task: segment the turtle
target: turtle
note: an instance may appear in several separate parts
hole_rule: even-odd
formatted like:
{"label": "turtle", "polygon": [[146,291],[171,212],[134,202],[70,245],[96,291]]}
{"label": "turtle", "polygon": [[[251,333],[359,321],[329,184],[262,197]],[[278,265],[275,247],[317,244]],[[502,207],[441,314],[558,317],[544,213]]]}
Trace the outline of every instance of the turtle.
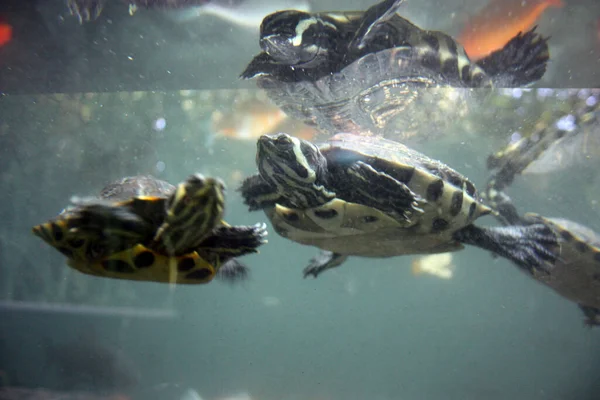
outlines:
{"label": "turtle", "polygon": [[312,13],[290,10],[282,11],[266,16],[261,26],[260,44],[263,51],[256,55],[241,74],[241,79],[255,79],[259,88],[264,89],[273,102],[289,115],[328,134],[340,132],[367,132],[374,135],[385,134],[386,129],[395,129],[391,123],[419,96],[419,89],[452,87],[465,88],[483,88],[528,86],[543,77],[549,57],[548,39],[536,33],[536,26],[526,32],[520,32],[501,49],[476,62],[472,62],[458,42],[444,32],[423,30],[397,13],[402,1],[384,0],[365,11]]}
{"label": "turtle", "polygon": [[317,276],[326,270],[340,265],[350,256],[356,256],[380,258],[411,254],[443,253],[460,250],[467,244],[479,247],[517,263],[523,268],[543,274],[547,264],[555,261],[556,255],[549,249],[558,242],[556,236],[545,224],[485,228],[474,225],[473,220],[494,212],[480,200],[475,187],[470,180],[445,164],[397,142],[380,137],[339,133],[318,146],[306,140],[281,133],[276,135],[264,135],[258,139],[256,159],[259,173],[246,178],[238,189],[250,210],[263,210],[278,234],[299,243],[317,247],[322,250],[304,270],[304,277]]}
{"label": "turtle", "polygon": [[[558,142],[572,131],[560,130],[558,125],[548,125],[539,129],[530,137],[525,137],[490,156],[488,166],[493,172],[489,178],[484,195],[496,210],[498,220],[505,225],[520,225],[543,224],[554,232],[559,240],[552,251],[559,256],[548,264],[547,273],[541,275],[525,271],[539,282],[546,285],[565,298],[575,302],[585,315],[585,323],[590,326],[600,326],[600,234],[586,226],[568,219],[555,217],[547,217],[531,212],[521,215],[506,190],[518,175],[541,156],[554,143]],[[582,117],[581,121],[588,120]]]}
{"label": "turtle", "polygon": [[225,185],[219,178],[204,177],[200,174],[192,174],[183,182],[175,186],[149,175],[130,176],[111,183],[102,190],[98,198],[72,198],[72,205],[48,222],[33,227],[33,233],[65,255],[71,267],[86,274],[117,279],[194,284],[208,283],[216,276],[228,282],[242,281],[248,275],[248,268],[234,257],[257,252],[257,248],[266,242],[266,226],[263,222],[252,226],[231,226],[223,221]]}

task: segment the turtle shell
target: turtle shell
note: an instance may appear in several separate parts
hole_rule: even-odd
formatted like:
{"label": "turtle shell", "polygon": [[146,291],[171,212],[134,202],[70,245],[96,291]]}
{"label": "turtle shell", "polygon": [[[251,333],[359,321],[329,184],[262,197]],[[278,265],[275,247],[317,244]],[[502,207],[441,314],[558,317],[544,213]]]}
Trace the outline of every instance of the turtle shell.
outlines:
{"label": "turtle shell", "polygon": [[[213,279],[219,266],[215,266],[206,256],[210,249],[200,249],[203,237],[209,237],[214,228],[220,224],[223,211],[222,183],[218,180],[193,175],[185,183],[175,186],[149,176],[128,177],[108,185],[101,192],[99,199],[74,199],[74,206],[66,210],[54,219],[33,228],[34,233],[66,256],[69,265],[83,273],[120,279],[181,283],[206,283]],[[184,186],[199,183],[204,186],[207,181],[214,191],[201,193],[196,191],[189,194],[185,191],[198,186]],[[201,212],[196,204],[198,193],[203,199]],[[180,210],[180,205],[189,208]]]}
{"label": "turtle shell", "polygon": [[[368,137],[349,134],[337,134],[320,147],[320,151],[327,158],[330,185],[327,187],[336,193],[336,199],[320,207],[305,209],[287,208],[279,205],[265,211],[276,231],[282,235],[298,242],[342,254],[377,257],[443,252],[461,249],[463,246],[451,238],[454,232],[470,224],[479,217],[490,213],[491,209],[482,203],[473,184],[465,177],[449,167],[399,143],[378,137]],[[378,209],[376,204],[364,200],[356,201],[355,192],[371,187],[359,188],[353,185],[346,185],[345,172],[348,166],[361,161],[403,183],[424,200],[419,205],[422,212],[412,216],[408,223],[397,221]]]}
{"label": "turtle shell", "polygon": [[542,222],[552,229],[560,239],[559,244],[560,248],[559,257],[550,270],[550,274],[544,274],[533,277],[547,285],[563,296],[581,305],[600,309],[600,235],[589,228],[572,221],[561,218],[549,218],[528,212],[525,217],[530,220]]}

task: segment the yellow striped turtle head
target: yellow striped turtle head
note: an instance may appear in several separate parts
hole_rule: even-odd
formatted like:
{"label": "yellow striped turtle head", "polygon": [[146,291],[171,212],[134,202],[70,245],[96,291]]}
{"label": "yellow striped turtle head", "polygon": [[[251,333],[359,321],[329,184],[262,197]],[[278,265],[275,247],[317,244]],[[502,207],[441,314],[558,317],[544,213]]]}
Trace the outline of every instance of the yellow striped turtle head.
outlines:
{"label": "yellow striped turtle head", "polygon": [[186,181],[178,185],[167,201],[165,218],[164,223],[157,233],[154,241],[163,244],[169,254],[180,255],[194,250],[213,230],[216,226],[220,224],[224,213],[225,185],[220,179],[216,178],[205,177],[200,174],[193,174]]}

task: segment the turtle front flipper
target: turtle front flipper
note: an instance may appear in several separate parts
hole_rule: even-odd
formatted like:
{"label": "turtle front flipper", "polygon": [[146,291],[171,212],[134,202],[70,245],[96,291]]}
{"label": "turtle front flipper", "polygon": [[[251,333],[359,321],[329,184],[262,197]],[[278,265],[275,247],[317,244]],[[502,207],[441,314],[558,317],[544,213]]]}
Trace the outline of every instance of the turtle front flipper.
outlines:
{"label": "turtle front flipper", "polygon": [[503,48],[492,53],[476,63],[490,76],[496,87],[514,87],[525,86],[534,82],[542,78],[545,72],[549,58],[548,38],[544,38],[535,32],[536,26],[529,31],[523,34],[522,31],[509,41]]}
{"label": "turtle front flipper", "polygon": [[244,203],[249,207],[249,211],[255,211],[267,208],[272,207],[281,200],[280,194],[268,183],[259,175],[255,174],[245,179],[238,190],[241,194],[244,200]]}
{"label": "turtle front flipper", "polygon": [[251,226],[218,226],[210,235],[205,238],[196,250],[203,255],[203,257],[218,269],[224,264],[233,258],[258,252],[257,248],[268,242],[266,239],[267,233],[266,224],[261,223]]}
{"label": "turtle front flipper", "polygon": [[425,200],[411,190],[408,186],[389,175],[384,172],[378,171],[368,164],[358,161],[351,166],[347,171],[351,187],[352,197],[351,201],[362,204],[370,204],[407,226],[411,224],[411,217],[416,213],[424,213],[420,206],[426,202]]}
{"label": "turtle front flipper", "polygon": [[311,275],[315,278],[317,278],[319,274],[329,269],[337,267],[347,260],[348,255],[344,255],[336,253],[329,251],[321,251],[319,254],[311,259],[309,264],[303,271],[304,279],[310,275]]}
{"label": "turtle front flipper", "polygon": [[455,232],[452,237],[461,243],[473,245],[492,252],[513,262],[519,267],[534,276],[547,275],[558,258],[557,253],[560,249],[558,239],[553,230],[543,223],[536,223],[526,226],[511,226],[486,228],[470,225]]}
{"label": "turtle front flipper", "polygon": [[370,7],[365,13],[363,19],[359,28],[355,34],[353,39],[349,46],[349,50],[361,50],[368,46],[369,43],[377,39],[379,33],[378,26],[390,20],[395,15],[402,4],[406,0],[385,0]]}
{"label": "turtle front flipper", "polygon": [[584,322],[588,327],[600,326],[600,309],[579,304],[579,307],[584,314],[585,318]]}

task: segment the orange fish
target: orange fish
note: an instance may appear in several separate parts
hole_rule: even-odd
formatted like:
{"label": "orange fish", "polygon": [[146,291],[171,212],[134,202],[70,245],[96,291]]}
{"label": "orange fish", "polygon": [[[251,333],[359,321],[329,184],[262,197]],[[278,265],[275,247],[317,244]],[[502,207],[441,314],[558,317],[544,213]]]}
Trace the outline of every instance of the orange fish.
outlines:
{"label": "orange fish", "polygon": [[236,104],[230,112],[224,113],[217,111],[213,113],[211,121],[213,131],[217,136],[226,137],[239,140],[254,140],[264,134],[271,134],[277,132],[285,132],[298,137],[309,140],[313,138],[315,134],[315,130],[305,125],[301,122],[290,119],[283,111],[274,105],[255,99]]}
{"label": "orange fish", "polygon": [[0,47],[5,45],[7,44],[11,41],[12,37],[12,26],[6,23],[0,22]]}
{"label": "orange fish", "polygon": [[458,40],[464,47],[467,54],[472,60],[483,58],[492,52],[501,48],[511,39],[520,32],[525,32],[531,28],[548,7],[561,7],[565,4],[560,0],[491,0],[479,13],[468,20]]}

